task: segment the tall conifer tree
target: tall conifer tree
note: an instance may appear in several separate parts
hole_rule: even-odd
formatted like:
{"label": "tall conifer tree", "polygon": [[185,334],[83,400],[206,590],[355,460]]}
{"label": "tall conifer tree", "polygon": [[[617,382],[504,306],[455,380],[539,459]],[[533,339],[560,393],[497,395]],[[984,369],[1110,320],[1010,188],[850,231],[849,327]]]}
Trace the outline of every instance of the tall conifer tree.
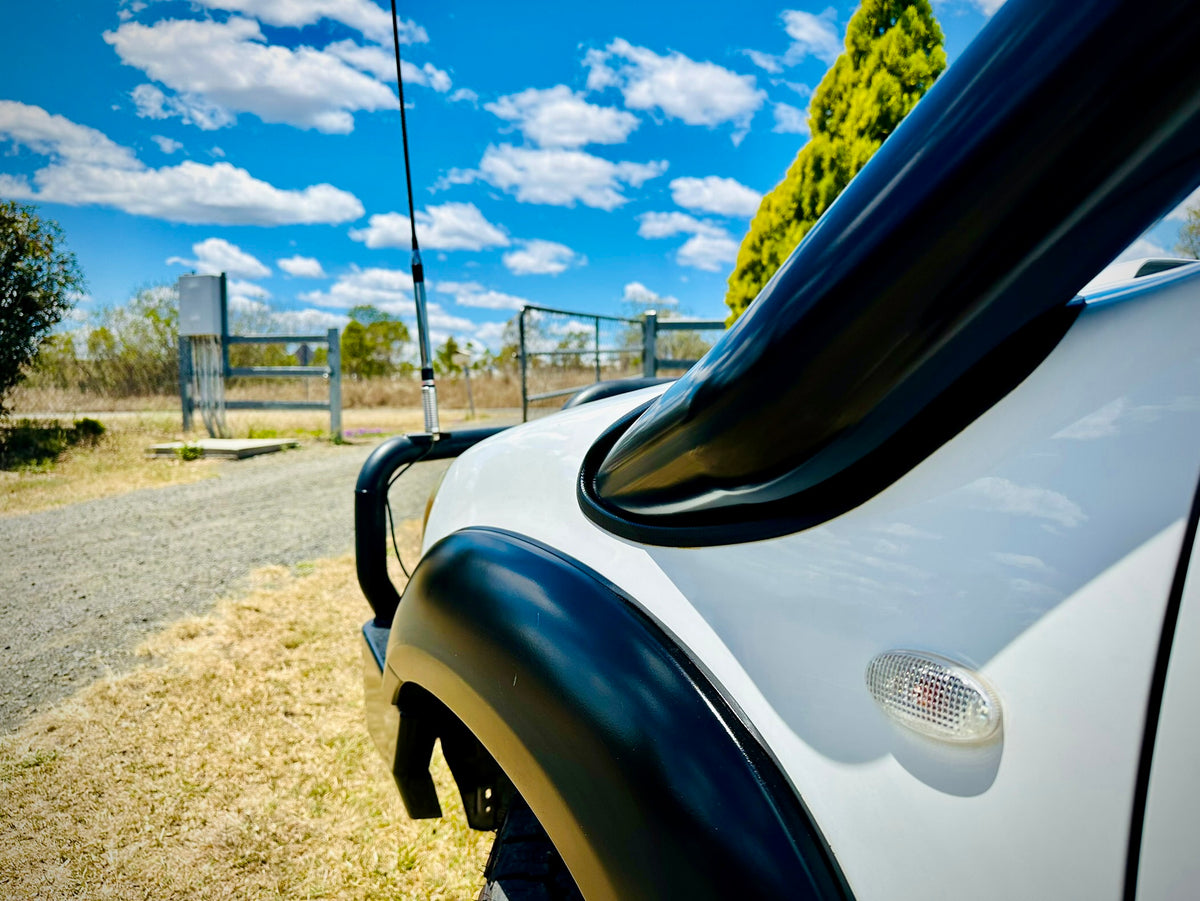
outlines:
{"label": "tall conifer tree", "polygon": [[725,302],[731,308],[730,322],[741,314],[813,225],[946,68],[942,31],[934,16],[929,0],[865,0],[848,25],[844,51],[823,78],[812,98],[807,119],[812,137],[799,152],[782,182],[764,197],[739,250]]}

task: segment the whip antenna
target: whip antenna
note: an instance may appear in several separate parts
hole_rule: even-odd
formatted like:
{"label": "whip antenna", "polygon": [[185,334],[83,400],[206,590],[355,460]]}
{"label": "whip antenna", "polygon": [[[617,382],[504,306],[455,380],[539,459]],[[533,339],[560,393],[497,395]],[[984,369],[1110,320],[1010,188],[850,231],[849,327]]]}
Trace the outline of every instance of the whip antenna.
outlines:
{"label": "whip antenna", "polygon": [[391,0],[391,9],[402,134],[402,140],[412,247],[411,266],[416,313],[421,373],[422,397],[425,430],[436,441],[440,436],[435,379],[432,366],[423,267],[420,254],[415,223],[410,160],[408,147],[396,0]]}

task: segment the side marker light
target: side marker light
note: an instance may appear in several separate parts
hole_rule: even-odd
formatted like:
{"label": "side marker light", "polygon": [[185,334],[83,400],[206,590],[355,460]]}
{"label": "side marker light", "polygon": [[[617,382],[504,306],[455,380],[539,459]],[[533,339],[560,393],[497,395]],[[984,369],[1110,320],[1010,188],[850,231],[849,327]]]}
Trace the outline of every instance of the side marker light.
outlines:
{"label": "side marker light", "polygon": [[894,650],[878,655],[871,660],[866,671],[867,686],[872,696],[890,719],[918,733],[942,741],[958,743],[976,743],[985,741],[996,733],[1001,724],[1001,710],[998,696],[978,674],[946,658],[920,651]]}

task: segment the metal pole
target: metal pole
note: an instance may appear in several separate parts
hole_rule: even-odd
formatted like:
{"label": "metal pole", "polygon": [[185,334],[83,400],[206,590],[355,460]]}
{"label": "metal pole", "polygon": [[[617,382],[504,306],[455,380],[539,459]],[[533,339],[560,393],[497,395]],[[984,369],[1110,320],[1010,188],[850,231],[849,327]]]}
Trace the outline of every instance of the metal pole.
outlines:
{"label": "metal pole", "polygon": [[475,419],[475,409],[470,378],[470,362],[469,357],[463,367],[464,370],[465,384],[469,408],[469,418]]}
{"label": "metal pole", "polygon": [[179,383],[182,413],[182,428],[185,433],[192,429],[192,422],[193,404],[191,395],[192,367],[191,342],[190,338],[179,336],[177,340],[179,369]]}
{"label": "metal pole", "polygon": [[657,377],[656,341],[657,329],[657,313],[653,309],[645,313],[643,325],[643,373],[645,377]]}
{"label": "metal pole", "polygon": [[341,363],[339,336],[339,330],[331,327],[328,331],[328,350],[327,359],[329,367],[329,401],[331,438],[335,443],[339,443],[342,437]]}
{"label": "metal pole", "polygon": [[220,341],[221,347],[221,378],[225,379],[229,377],[230,364],[228,311],[227,296],[227,277],[223,271],[220,275],[220,309],[221,331]]}
{"label": "metal pole", "polygon": [[412,266],[419,349],[421,368],[422,396],[425,431],[436,440],[440,434],[440,427],[438,417],[437,400],[428,324],[426,294],[421,257],[414,240],[414,247],[412,255]]}
{"label": "metal pole", "polygon": [[597,316],[594,320],[595,324],[595,379],[597,383],[601,381],[600,341],[600,320]]}
{"label": "metal pole", "polygon": [[528,403],[527,376],[526,329],[525,321],[526,309],[522,308],[518,317],[519,329],[519,357],[522,407],[522,422],[527,421]]}

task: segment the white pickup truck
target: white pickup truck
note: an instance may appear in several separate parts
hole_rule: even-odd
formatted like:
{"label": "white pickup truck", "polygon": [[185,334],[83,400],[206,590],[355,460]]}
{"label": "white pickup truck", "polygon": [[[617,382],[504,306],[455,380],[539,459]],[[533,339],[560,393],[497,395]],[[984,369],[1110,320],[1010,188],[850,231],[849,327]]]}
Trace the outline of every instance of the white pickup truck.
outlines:
{"label": "white pickup truck", "polygon": [[[818,223],[734,327],[681,380],[583,404],[514,429],[411,435],[380,446],[356,488],[359,581],[377,616],[363,628],[369,724],[412,817],[440,815],[426,766],[439,739],[474,827],[499,830],[482,898],[694,899],[701,898],[1193,898],[1200,889],[1196,810],[1200,810],[1200,577],[1195,560],[1200,466],[1200,266],[1177,263],[1080,291],[1102,267],[1200,182],[1200,17],[1191,3],[1168,0],[1009,0]],[[456,456],[430,506],[420,561],[401,598],[386,577],[386,488],[405,464]]]}

